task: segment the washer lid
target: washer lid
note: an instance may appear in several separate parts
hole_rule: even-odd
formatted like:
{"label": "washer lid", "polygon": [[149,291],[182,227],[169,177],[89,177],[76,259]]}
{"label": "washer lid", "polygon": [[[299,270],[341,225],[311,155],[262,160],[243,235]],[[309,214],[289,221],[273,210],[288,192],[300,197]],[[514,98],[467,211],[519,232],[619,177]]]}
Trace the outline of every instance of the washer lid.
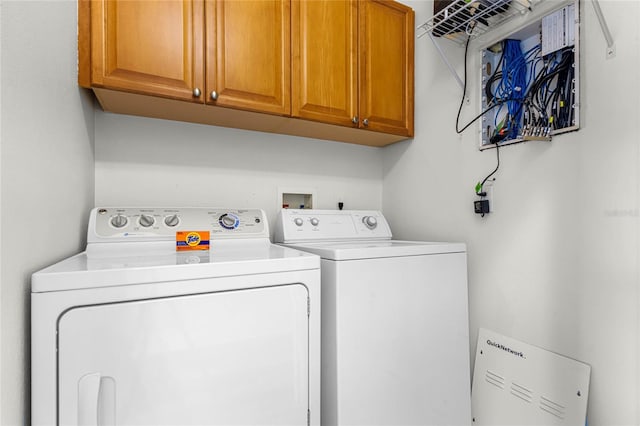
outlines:
{"label": "washer lid", "polygon": [[429,242],[392,240],[385,241],[342,241],[296,244],[286,244],[290,247],[319,255],[321,258],[331,260],[351,260],[375,258],[442,254],[447,253],[466,253],[466,247],[464,243]]}
{"label": "washer lid", "polygon": [[245,243],[213,247],[208,251],[179,252],[162,250],[126,251],[119,255],[112,251],[102,254],[89,254],[85,252],[64,260],[37,272],[32,275],[32,293],[45,292],[163,282],[261,274],[316,269],[320,268],[320,260],[317,256],[280,246],[261,242]]}

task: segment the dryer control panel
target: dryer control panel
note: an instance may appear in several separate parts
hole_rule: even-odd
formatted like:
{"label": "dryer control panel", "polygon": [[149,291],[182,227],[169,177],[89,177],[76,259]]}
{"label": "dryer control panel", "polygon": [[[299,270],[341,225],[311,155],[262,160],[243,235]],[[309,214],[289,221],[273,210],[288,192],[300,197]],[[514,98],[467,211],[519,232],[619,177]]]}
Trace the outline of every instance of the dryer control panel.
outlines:
{"label": "dryer control panel", "polygon": [[162,241],[174,239],[178,231],[209,231],[212,238],[220,239],[245,238],[269,238],[268,223],[264,211],[256,209],[196,208],[118,208],[101,207],[92,209],[88,232],[88,242],[127,241]]}
{"label": "dryer control panel", "polygon": [[390,240],[392,236],[388,223],[380,211],[351,210],[343,210],[283,209],[280,213],[276,226],[275,235],[275,242],[282,243],[339,240]]}

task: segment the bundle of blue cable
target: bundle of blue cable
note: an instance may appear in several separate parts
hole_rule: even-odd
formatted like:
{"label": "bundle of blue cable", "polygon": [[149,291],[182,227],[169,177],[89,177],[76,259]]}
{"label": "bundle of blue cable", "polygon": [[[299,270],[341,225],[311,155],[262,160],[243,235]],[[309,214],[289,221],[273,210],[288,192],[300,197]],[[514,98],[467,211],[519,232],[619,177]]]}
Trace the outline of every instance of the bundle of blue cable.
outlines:
{"label": "bundle of blue cable", "polygon": [[528,83],[527,78],[527,61],[522,51],[519,40],[506,39],[503,44],[504,54],[502,64],[502,78],[496,90],[497,97],[504,99],[509,99],[507,102],[508,115],[503,128],[509,129],[506,135],[506,139],[515,139],[520,132],[523,112],[523,103],[526,93]]}

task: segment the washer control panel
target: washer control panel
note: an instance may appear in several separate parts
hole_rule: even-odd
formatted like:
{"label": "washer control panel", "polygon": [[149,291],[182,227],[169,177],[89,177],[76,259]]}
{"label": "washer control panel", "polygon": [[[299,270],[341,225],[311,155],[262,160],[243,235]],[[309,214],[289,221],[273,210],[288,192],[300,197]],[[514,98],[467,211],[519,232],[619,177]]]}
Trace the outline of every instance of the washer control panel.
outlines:
{"label": "washer control panel", "polygon": [[363,211],[351,210],[347,211],[331,210],[282,209],[276,225],[275,238],[276,242],[283,242],[287,243],[303,241],[379,239],[391,239],[392,235],[387,222],[380,211]]}
{"label": "washer control panel", "polygon": [[222,238],[269,238],[268,224],[265,213],[259,209],[192,208],[113,208],[105,207],[93,209],[91,213],[88,236],[88,242],[127,240],[153,241],[172,240],[178,231],[209,231],[211,239]]}

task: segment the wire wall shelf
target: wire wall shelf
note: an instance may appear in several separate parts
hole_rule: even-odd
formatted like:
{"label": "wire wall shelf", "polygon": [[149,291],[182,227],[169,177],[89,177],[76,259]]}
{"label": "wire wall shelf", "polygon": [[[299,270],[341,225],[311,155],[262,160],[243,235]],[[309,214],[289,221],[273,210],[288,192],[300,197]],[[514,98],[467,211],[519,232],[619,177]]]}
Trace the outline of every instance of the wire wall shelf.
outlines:
{"label": "wire wall shelf", "polygon": [[418,39],[428,34],[431,38],[435,37],[448,39],[458,44],[462,45],[466,43],[468,37],[475,38],[508,21],[512,18],[526,13],[532,9],[532,2],[528,0],[436,0],[435,4],[437,13],[429,20],[417,27],[417,35]]}

